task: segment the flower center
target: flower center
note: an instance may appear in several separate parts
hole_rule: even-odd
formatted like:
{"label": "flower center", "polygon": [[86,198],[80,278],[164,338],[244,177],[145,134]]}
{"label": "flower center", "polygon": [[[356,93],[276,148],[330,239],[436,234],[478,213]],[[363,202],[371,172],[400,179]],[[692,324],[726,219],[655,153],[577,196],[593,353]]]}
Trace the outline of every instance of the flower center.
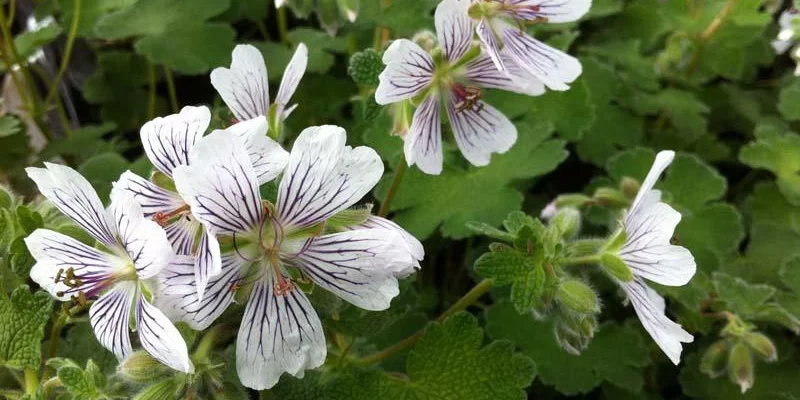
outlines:
{"label": "flower center", "polygon": [[153,220],[161,226],[163,227],[167,226],[172,218],[186,214],[191,210],[188,204],[185,204],[180,207],[170,212],[166,213],[162,212],[158,212],[153,216]]}
{"label": "flower center", "polygon": [[461,112],[466,110],[470,110],[476,112],[480,112],[483,108],[483,103],[479,101],[482,97],[482,93],[480,88],[472,86],[466,86],[459,83],[452,83],[450,86],[451,91],[456,101],[456,111]]}

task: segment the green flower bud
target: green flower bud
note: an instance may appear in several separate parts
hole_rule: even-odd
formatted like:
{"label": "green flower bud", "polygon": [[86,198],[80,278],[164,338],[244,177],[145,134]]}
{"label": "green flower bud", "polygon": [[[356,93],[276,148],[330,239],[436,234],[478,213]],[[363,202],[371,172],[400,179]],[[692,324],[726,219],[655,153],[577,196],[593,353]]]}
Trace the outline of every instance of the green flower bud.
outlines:
{"label": "green flower bud", "polygon": [[726,340],[719,340],[710,346],[704,353],[700,362],[699,370],[712,378],[720,377],[725,372],[727,365],[728,344]]}
{"label": "green flower bud", "polygon": [[730,380],[739,385],[742,393],[744,393],[751,388],[754,382],[754,369],[753,362],[750,350],[747,345],[740,341],[733,346],[730,351],[727,365]]}
{"label": "green flower bud", "polygon": [[568,279],[561,282],[556,295],[559,302],[564,306],[569,309],[582,314],[597,313],[600,311],[599,304],[599,300],[595,292],[587,285],[579,280],[572,279]]}
{"label": "green flower bud", "polygon": [[566,313],[560,315],[555,326],[555,334],[556,340],[560,347],[569,353],[574,355],[578,355],[587,348],[592,338],[597,327],[597,320],[594,315],[588,315],[577,316],[573,313]]}
{"label": "green flower bud", "polygon": [[122,377],[132,382],[139,383],[152,383],[172,374],[171,369],[152,357],[146,351],[135,351],[122,361],[118,367],[118,371]]}
{"label": "green flower bud", "polygon": [[621,192],[615,189],[603,187],[596,190],[593,197],[595,201],[602,205],[606,206],[617,207],[626,207],[630,204],[630,200]]}
{"label": "green flower bud", "polygon": [[569,207],[574,207],[578,208],[581,207],[592,200],[590,197],[583,194],[564,194],[566,195],[561,195],[556,198],[555,203],[556,208]]}
{"label": "green flower bud", "polygon": [[622,248],[627,240],[627,233],[623,228],[619,228],[607,239],[606,243],[603,247],[605,251],[612,252],[619,252]]}
{"label": "green flower bud", "polygon": [[182,386],[172,379],[168,379],[149,386],[145,388],[134,396],[134,400],[170,400],[179,398],[178,393]]}
{"label": "green flower bud", "polygon": [[[423,30],[418,32],[412,37],[412,41],[418,45],[426,51],[434,53],[433,51],[436,47],[438,43],[438,40],[435,33],[429,30]],[[440,49],[432,55],[435,61],[442,56]]]}
{"label": "green flower bud", "polygon": [[380,54],[373,49],[368,48],[360,52],[355,53],[350,59],[347,71],[356,84],[363,86],[370,87],[377,87],[379,83],[379,76],[384,67]]}
{"label": "green flower bud", "polygon": [[634,278],[631,270],[617,254],[605,253],[601,256],[601,265],[608,274],[617,279],[623,282],[629,282]]}
{"label": "green flower bud", "polygon": [[581,223],[581,213],[575,208],[569,207],[559,209],[550,221],[550,225],[557,227],[563,238],[568,239],[572,238],[580,231]]}
{"label": "green flower bud", "polygon": [[629,177],[623,177],[620,183],[620,188],[622,192],[627,198],[631,199],[635,198],[640,188],[639,182]]}
{"label": "green flower bud", "polygon": [[758,332],[748,332],[742,337],[750,347],[755,355],[764,361],[769,362],[773,362],[777,360],[777,350],[774,344],[770,339],[770,338],[763,334]]}

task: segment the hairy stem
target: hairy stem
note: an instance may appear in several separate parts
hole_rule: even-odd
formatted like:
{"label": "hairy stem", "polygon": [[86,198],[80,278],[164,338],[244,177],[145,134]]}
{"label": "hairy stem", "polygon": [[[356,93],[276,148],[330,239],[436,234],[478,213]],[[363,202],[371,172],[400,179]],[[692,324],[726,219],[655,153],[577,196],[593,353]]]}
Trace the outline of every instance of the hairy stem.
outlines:
{"label": "hairy stem", "polygon": [[45,109],[53,99],[58,90],[58,88],[69,64],[75,39],[77,35],[77,30],[80,22],[81,8],[81,0],[75,0],[73,16],[68,34],[63,58],[59,69],[55,77],[50,86],[44,101]]}
{"label": "hairy stem", "polygon": [[563,258],[558,261],[558,264],[564,266],[584,265],[591,264],[596,264],[600,262],[601,254],[592,254],[592,255],[572,257]]}
{"label": "hairy stem", "polygon": [[165,66],[163,67],[169,95],[170,103],[172,109],[174,113],[179,113],[179,108],[175,86],[173,77],[172,72],[169,67]]}
{"label": "hairy stem", "polygon": [[405,160],[401,160],[395,171],[394,176],[389,189],[386,196],[384,200],[381,204],[378,214],[379,216],[384,217],[390,212],[390,207],[393,200],[398,190],[406,169],[407,167]]}
{"label": "hairy stem", "polygon": [[[493,285],[492,279],[484,279],[475,286],[455,303],[438,317],[436,321],[440,322],[446,319],[450,316],[465,309],[476,302],[481,297],[489,291]],[[421,338],[427,328],[423,328],[412,335],[393,345],[385,349],[364,357],[355,361],[359,364],[367,365],[377,363],[382,361],[412,346]]]}
{"label": "hairy stem", "polygon": [[39,384],[38,374],[36,370],[29,368],[24,369],[25,386],[25,390],[26,394],[31,395],[35,395],[37,391]]}

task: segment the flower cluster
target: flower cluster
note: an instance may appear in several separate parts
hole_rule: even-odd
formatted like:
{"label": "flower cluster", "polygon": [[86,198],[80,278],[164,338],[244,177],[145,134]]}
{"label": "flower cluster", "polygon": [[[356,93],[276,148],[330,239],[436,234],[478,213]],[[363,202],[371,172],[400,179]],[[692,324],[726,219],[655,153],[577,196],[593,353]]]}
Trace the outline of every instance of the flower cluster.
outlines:
{"label": "flower cluster", "polygon": [[[509,119],[498,110],[482,100],[482,88],[495,88],[533,96],[543,94],[546,88],[563,91],[569,88],[568,84],[580,76],[582,69],[578,60],[533,38],[524,31],[525,24],[532,23],[576,21],[589,10],[591,0],[443,0],[435,11],[437,47],[424,42],[425,49],[413,41],[405,39],[395,40],[382,56],[386,67],[380,76],[380,84],[374,97],[378,104],[398,103],[400,118],[405,118],[404,110],[408,103],[417,107],[407,132],[403,132],[405,158],[409,165],[416,165],[425,173],[438,175],[442,172],[443,155],[440,108],[444,105],[457,146],[468,161],[477,166],[489,165],[491,154],[507,152],[517,140],[517,130]],[[480,40],[473,44],[474,35]]]}
{"label": "flower cluster", "polygon": [[[106,209],[88,181],[71,168],[49,163],[43,168],[28,168],[28,173],[45,197],[99,242],[93,247],[52,230],[37,230],[25,240],[36,261],[30,277],[59,300],[91,301],[90,320],[98,340],[121,360],[133,352],[129,330],[137,331],[142,348],[166,365],[188,374],[194,370],[186,345],[172,321],[183,321],[195,329],[204,330],[235,301],[247,302],[237,340],[237,371],[243,384],[254,389],[272,388],[284,372],[301,377],[306,369],[320,367],[326,358],[327,348],[320,320],[296,280],[308,280],[359,307],[370,310],[385,310],[399,293],[398,278],[412,274],[425,254],[420,243],[392,221],[369,215],[369,208],[351,208],[375,186],[383,173],[382,160],[370,147],[347,147],[345,129],[333,126],[310,127],[301,133],[289,153],[267,135],[280,138],[283,120],[293,111],[289,101],[306,69],[307,49],[301,44],[288,66],[274,103],[270,103],[266,67],[259,51],[250,45],[236,46],[231,67],[213,70],[210,80],[239,122],[205,135],[211,116],[207,107],[185,107],[180,113],[150,121],[140,129],[142,144],[156,171],[147,179],[126,171],[113,185],[110,208]],[[278,185],[277,198],[262,197],[263,186]]]}

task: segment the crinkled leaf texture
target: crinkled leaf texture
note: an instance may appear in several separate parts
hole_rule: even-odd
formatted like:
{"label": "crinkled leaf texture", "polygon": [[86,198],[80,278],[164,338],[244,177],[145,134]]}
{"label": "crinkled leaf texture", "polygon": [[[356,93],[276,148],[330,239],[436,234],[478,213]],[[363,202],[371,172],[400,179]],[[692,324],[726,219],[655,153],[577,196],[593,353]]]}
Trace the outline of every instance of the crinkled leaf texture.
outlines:
{"label": "crinkled leaf texture", "polygon": [[0,298],[0,363],[11,368],[39,368],[41,360],[41,342],[44,336],[44,328],[49,318],[53,302],[51,297],[43,291],[31,292],[27,286],[19,286],[11,295],[10,299],[4,297]]}

